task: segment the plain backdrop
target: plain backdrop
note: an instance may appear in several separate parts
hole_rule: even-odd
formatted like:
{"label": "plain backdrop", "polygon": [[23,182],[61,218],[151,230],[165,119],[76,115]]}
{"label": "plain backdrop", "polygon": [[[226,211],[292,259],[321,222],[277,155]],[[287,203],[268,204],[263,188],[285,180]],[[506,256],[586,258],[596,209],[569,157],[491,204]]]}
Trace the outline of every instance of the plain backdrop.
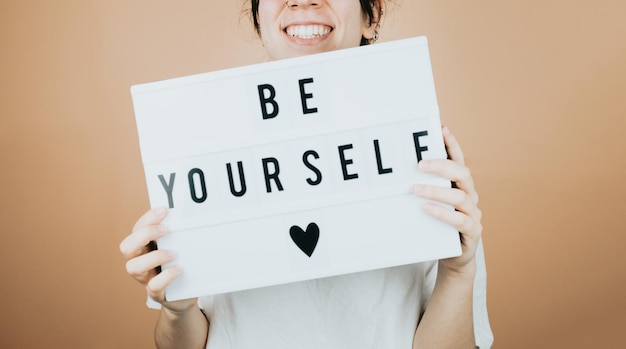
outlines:
{"label": "plain backdrop", "polygon": [[[478,188],[484,217],[484,240],[489,274],[488,301],[496,348],[626,348],[626,280],[624,212],[626,208],[626,137],[626,3],[622,0],[524,0],[492,1],[404,0],[389,9],[381,34],[381,41],[428,35],[442,119],[460,139]],[[134,84],[266,61],[264,52],[242,10],[242,0],[215,1],[93,0],[0,0],[0,348],[150,348],[157,313],[145,308],[145,291],[127,275],[117,246],[148,206],[129,87]],[[386,66],[375,66],[367,73],[384,75]]]}

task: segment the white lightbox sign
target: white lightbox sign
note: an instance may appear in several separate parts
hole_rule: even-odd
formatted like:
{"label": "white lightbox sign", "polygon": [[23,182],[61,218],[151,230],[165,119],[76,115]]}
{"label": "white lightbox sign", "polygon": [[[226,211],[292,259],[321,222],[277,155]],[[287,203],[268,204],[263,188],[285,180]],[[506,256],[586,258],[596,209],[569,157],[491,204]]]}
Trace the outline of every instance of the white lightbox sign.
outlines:
{"label": "white lightbox sign", "polygon": [[461,253],[458,231],[422,212],[423,200],[411,194],[411,187],[418,182],[450,187],[448,180],[419,172],[418,160],[446,158],[426,38],[409,39],[277,61],[139,85],[131,88],[151,207],[169,207],[169,214],[164,222],[172,232],[157,242],[159,249],[175,250],[184,272],[166,291],[167,300],[174,300],[324,277],[455,256]]}

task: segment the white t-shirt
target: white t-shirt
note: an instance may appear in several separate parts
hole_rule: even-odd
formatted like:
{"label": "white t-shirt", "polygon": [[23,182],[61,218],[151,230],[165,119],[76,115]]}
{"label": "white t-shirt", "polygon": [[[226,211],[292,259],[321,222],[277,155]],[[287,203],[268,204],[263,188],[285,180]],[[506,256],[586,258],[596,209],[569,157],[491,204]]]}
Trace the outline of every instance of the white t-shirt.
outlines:
{"label": "white t-shirt", "polygon": [[[199,305],[211,322],[207,349],[382,349],[411,348],[415,330],[419,319],[425,310],[436,280],[437,262],[434,261],[345,275],[200,298]],[[474,327],[476,343],[481,349],[491,347],[493,339],[486,308],[486,273],[482,245],[477,252],[477,272],[474,288]]]}

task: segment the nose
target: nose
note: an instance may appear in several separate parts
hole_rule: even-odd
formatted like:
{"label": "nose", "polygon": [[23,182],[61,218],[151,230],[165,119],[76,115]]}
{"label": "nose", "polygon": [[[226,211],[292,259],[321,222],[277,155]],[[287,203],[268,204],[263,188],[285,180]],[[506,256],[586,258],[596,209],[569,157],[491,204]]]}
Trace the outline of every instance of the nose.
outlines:
{"label": "nose", "polygon": [[319,5],[321,1],[319,0],[286,0],[285,4],[287,8],[302,7],[315,6]]}

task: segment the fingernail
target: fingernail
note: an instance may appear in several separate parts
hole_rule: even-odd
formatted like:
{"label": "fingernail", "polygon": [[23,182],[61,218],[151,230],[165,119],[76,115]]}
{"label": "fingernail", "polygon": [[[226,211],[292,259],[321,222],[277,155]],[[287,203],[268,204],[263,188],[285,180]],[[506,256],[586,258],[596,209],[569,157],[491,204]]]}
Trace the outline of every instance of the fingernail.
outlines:
{"label": "fingernail", "polygon": [[154,214],[160,217],[161,216],[165,215],[167,211],[167,209],[163,207],[156,207],[158,208],[154,208],[153,211]]}
{"label": "fingernail", "polygon": [[413,186],[413,192],[416,194],[423,194],[424,192],[424,186],[418,184]]}
{"label": "fingernail", "polygon": [[163,225],[158,225],[157,224],[156,229],[160,236],[166,235],[168,231],[167,227]]}
{"label": "fingernail", "polygon": [[434,208],[432,204],[428,203],[427,203],[423,205],[423,210],[428,213],[432,213],[434,210]]}
{"label": "fingernail", "polygon": [[430,163],[429,161],[425,160],[421,160],[418,164],[419,168],[422,169],[427,169],[429,167]]}
{"label": "fingernail", "polygon": [[176,252],[169,250],[165,251],[167,252],[168,256],[172,258],[173,259],[175,259],[177,255]]}
{"label": "fingernail", "polygon": [[450,131],[447,126],[443,126],[442,130],[445,135],[449,135],[450,133]]}

